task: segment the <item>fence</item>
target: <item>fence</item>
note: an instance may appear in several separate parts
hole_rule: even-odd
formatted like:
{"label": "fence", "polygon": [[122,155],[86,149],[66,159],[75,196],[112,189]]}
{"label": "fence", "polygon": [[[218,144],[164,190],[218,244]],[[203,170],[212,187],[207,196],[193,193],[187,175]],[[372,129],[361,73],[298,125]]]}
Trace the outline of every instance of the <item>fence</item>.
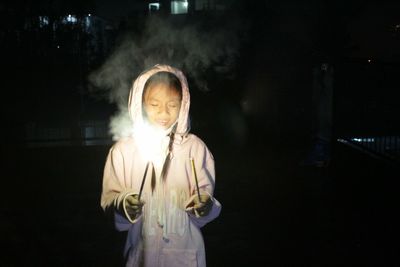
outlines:
{"label": "fence", "polygon": [[54,127],[32,123],[27,124],[25,128],[25,142],[28,147],[37,147],[60,146],[81,146],[104,145],[112,144],[112,139],[108,131],[108,125],[106,121],[85,121],[80,123],[77,126],[65,127],[60,126]]}
{"label": "fence", "polygon": [[341,66],[340,75],[335,87],[335,95],[334,113],[335,135],[338,141],[346,144],[375,157],[397,163],[400,163],[400,104],[395,92],[399,89],[400,83],[400,64],[391,64],[379,62],[372,64],[367,61],[363,62],[353,62],[345,64]]}

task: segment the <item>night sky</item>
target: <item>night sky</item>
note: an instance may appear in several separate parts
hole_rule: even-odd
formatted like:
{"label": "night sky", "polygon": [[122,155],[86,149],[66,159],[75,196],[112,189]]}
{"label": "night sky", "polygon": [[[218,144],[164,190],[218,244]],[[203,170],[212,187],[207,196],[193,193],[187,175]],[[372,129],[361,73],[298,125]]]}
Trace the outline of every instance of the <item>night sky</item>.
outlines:
{"label": "night sky", "polygon": [[[297,27],[303,27],[302,30],[307,31],[304,27],[315,27],[315,24],[324,23],[330,23],[326,21],[331,19],[332,23],[346,20],[347,23],[346,28],[349,32],[350,37],[359,47],[353,50],[360,50],[354,53],[358,56],[379,58],[389,61],[394,60],[394,56],[398,55],[397,43],[392,39],[395,34],[398,42],[398,27],[396,31],[396,25],[399,25],[398,13],[400,9],[399,3],[395,1],[335,1],[335,3],[329,3],[326,1],[312,1],[302,2],[287,0],[283,1],[259,1],[257,4],[249,5],[245,2],[235,1],[239,7],[245,7],[243,10],[249,14],[248,19],[252,18],[256,19],[260,9],[267,6],[275,16],[275,27],[279,27],[283,24],[290,24],[286,30],[290,31],[291,27],[293,32]],[[144,1],[130,1],[120,0],[112,2],[99,0],[95,2],[94,11],[100,16],[116,21],[126,16],[133,10],[141,5]],[[302,38],[306,39],[308,37],[304,36]],[[336,24],[338,27],[343,25]]]}
{"label": "night sky", "polygon": [[[250,5],[246,1],[236,1],[231,2],[234,9],[229,15],[215,22],[222,28],[233,28],[232,32],[238,40],[238,47],[234,48],[238,54],[233,65],[240,73],[240,78],[245,79],[247,74],[252,72],[251,68],[261,68],[276,69],[278,76],[287,71],[296,80],[297,73],[305,78],[309,65],[328,57],[333,61],[340,62],[355,60],[398,64],[399,58],[399,20],[398,15],[400,8],[397,1],[337,1],[333,3],[321,1],[309,1],[302,3],[295,1],[261,1],[256,5]],[[54,14],[70,14],[69,10],[78,14],[90,14],[106,19],[115,30],[108,48],[99,58],[96,65],[84,70],[81,80],[107,60],[114,48],[113,44],[117,35],[122,32],[117,30],[123,18],[128,25],[128,30],[135,30],[135,24],[140,25],[134,18],[142,7],[146,6],[145,1],[126,1],[120,0],[116,2],[106,1],[91,1],[75,2],[54,1],[51,5],[44,1],[40,1],[35,4],[31,1],[16,1],[9,4],[2,4],[1,9],[7,16],[3,16],[3,31],[22,28],[21,21],[35,15]],[[20,67],[21,63],[15,61],[24,61],[34,66],[37,59],[33,57],[35,49],[49,49],[32,46],[28,48],[19,48],[12,44],[4,44],[3,52],[11,65],[16,65],[15,69],[4,69],[17,80],[19,70],[28,71],[28,77],[31,73],[27,67]],[[36,93],[42,94],[46,97],[49,90],[43,89],[53,81],[31,81],[38,84]],[[53,61],[60,65],[63,59],[56,59],[61,55],[53,54]],[[27,53],[27,49],[31,51],[22,60],[16,58],[23,53]],[[10,97],[17,98],[20,93],[13,92]],[[15,51],[6,54],[7,47]],[[88,87],[84,80],[79,86]],[[242,27],[233,26],[233,24],[242,24]],[[11,57],[12,53],[16,53],[17,57]],[[76,87],[76,81],[72,86]],[[50,44],[54,46],[59,44]]]}

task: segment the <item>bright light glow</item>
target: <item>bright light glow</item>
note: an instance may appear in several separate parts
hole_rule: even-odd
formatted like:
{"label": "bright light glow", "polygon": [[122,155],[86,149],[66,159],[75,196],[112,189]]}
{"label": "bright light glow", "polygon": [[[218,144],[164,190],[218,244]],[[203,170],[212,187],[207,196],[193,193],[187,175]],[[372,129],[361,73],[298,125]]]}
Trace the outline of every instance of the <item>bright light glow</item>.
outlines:
{"label": "bright light glow", "polygon": [[366,60],[369,62],[367,63],[371,63],[372,60],[370,59]]}
{"label": "bright light glow", "polygon": [[139,150],[139,152],[143,158],[147,161],[151,161],[156,164],[158,164],[164,160],[165,154],[169,139],[167,135],[168,131],[163,129],[153,127],[147,123],[142,123],[135,126],[134,130],[134,134]]}
{"label": "bright light glow", "polygon": [[90,17],[91,15],[89,12],[88,16]]}

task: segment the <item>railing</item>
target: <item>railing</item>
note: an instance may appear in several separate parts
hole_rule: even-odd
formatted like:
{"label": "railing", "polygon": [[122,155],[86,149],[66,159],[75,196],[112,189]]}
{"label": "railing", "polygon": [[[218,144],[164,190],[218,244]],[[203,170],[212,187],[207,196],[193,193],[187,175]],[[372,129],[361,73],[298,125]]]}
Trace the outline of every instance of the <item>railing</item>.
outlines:
{"label": "railing", "polygon": [[338,139],[339,142],[349,145],[354,148],[366,153],[374,157],[388,161],[396,163],[400,163],[400,136],[376,136],[372,137],[357,137]]}
{"label": "railing", "polygon": [[348,62],[341,66],[340,75],[336,84],[335,91],[334,114],[335,136],[338,141],[349,145],[372,156],[400,164],[400,104],[396,95],[399,88],[398,79],[400,76],[400,63],[395,64],[382,63],[384,62],[370,63],[366,59],[365,62]]}
{"label": "railing", "polygon": [[40,126],[34,123],[26,124],[25,131],[25,142],[28,147],[38,147],[61,146],[81,146],[104,145],[108,145],[113,143],[112,139],[108,131],[108,124],[104,121],[86,121],[81,123],[75,127],[58,127]]}

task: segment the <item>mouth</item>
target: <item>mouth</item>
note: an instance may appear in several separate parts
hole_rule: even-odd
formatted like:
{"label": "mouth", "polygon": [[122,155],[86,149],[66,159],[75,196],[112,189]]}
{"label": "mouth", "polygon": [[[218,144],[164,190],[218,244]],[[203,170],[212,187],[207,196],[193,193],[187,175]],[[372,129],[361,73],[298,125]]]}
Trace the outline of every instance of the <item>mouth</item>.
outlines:
{"label": "mouth", "polygon": [[168,124],[169,120],[166,120],[162,119],[160,120],[156,120],[156,123],[159,125],[163,127],[166,127]]}

